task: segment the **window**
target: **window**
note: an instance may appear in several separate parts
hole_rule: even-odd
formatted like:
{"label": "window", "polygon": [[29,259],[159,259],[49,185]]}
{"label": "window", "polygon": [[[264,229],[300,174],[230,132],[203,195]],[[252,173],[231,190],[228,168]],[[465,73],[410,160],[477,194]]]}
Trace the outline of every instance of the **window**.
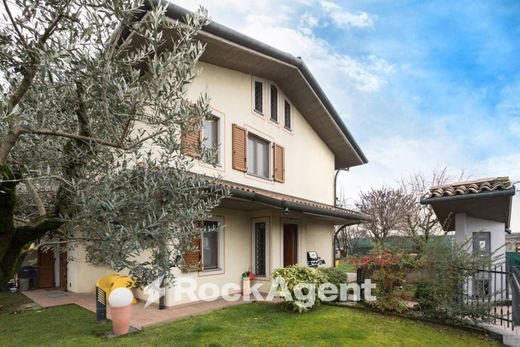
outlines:
{"label": "window", "polygon": [[289,129],[290,131],[291,127],[291,105],[286,99],[284,102],[284,114],[285,120],[284,124],[285,128]]}
{"label": "window", "polygon": [[278,122],[278,90],[276,86],[272,85],[271,84],[270,104],[270,119],[276,122]]}
{"label": "window", "polygon": [[215,164],[220,164],[220,118],[216,116],[212,117],[214,118],[204,120],[203,129],[203,139],[204,155],[203,160],[208,163]]}
{"label": "window", "polygon": [[254,84],[254,110],[259,113],[263,114],[263,82],[259,81],[255,81]]}
{"label": "window", "polygon": [[258,277],[267,277],[268,273],[268,218],[263,218],[261,219],[254,219],[252,227],[253,237],[253,273]]}
{"label": "window", "polygon": [[202,263],[204,271],[209,271],[222,269],[223,265],[223,236],[222,223],[217,220],[208,220],[203,223],[202,252]]}
{"label": "window", "polygon": [[253,134],[249,133],[248,136],[247,153],[248,173],[252,175],[258,176],[264,178],[269,178],[269,173],[270,169],[269,164],[269,142]]}

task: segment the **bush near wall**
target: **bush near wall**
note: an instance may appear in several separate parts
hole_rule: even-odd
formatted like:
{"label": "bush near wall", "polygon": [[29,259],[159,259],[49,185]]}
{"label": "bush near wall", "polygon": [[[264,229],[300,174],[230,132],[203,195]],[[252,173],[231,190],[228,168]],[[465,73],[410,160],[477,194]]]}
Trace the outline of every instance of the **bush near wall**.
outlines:
{"label": "bush near wall", "polygon": [[296,297],[296,289],[299,284],[310,284],[314,285],[314,290],[311,294],[306,288],[302,289],[302,294],[307,295],[312,295],[314,300],[312,307],[305,307],[298,300],[289,301],[285,301],[284,304],[289,310],[300,313],[306,312],[318,305],[320,305],[320,301],[317,294],[319,286],[327,282],[328,278],[323,272],[313,268],[309,268],[298,264],[285,267],[286,268],[277,269],[273,272],[273,276],[275,279],[279,277],[283,278],[288,289],[294,300]]}

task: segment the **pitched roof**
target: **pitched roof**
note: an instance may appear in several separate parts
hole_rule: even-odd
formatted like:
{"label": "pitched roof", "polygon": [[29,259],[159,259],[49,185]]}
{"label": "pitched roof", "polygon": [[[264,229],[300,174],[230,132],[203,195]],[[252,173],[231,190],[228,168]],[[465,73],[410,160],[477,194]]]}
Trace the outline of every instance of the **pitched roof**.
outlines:
{"label": "pitched roof", "polygon": [[455,229],[455,222],[454,218],[457,213],[463,213],[478,218],[496,221],[504,223],[507,229],[510,225],[512,198],[516,191],[514,184],[506,177],[491,178],[460,182],[445,185],[433,186],[421,199],[421,204],[430,204],[432,207],[443,229],[447,231]]}
{"label": "pitched roof", "polygon": [[[212,21],[199,32],[198,39],[206,45],[201,61],[250,74],[271,80],[277,83],[301,114],[335,155],[335,165],[337,169],[365,164],[368,160],[333,106],[306,65],[301,59]],[[192,12],[168,2],[166,13],[170,18],[181,21]],[[145,11],[135,19],[140,20],[152,6],[156,6],[162,0],[146,0],[145,5]],[[120,37],[124,40],[131,34],[126,27]],[[138,38],[133,37],[133,44],[138,44]]]}
{"label": "pitched roof", "polygon": [[489,178],[469,181],[460,182],[444,185],[434,186],[425,194],[424,199],[439,197],[446,197],[458,195],[479,194],[487,192],[502,191],[507,191],[514,190],[514,186],[508,177],[497,177],[493,178]]}
{"label": "pitched roof", "polygon": [[290,211],[304,212],[347,220],[353,223],[369,220],[371,217],[363,213],[314,201],[274,192],[228,181],[222,181],[219,183],[231,191],[231,196],[257,202],[281,209],[287,208]]}

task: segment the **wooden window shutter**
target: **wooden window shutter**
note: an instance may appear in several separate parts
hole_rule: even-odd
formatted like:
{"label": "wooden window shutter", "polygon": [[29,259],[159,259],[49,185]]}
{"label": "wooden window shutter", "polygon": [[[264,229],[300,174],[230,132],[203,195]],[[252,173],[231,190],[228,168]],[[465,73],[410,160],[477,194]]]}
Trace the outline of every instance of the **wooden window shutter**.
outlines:
{"label": "wooden window shutter", "polygon": [[186,155],[193,156],[191,157],[196,157],[200,148],[202,140],[202,129],[181,136],[181,146],[182,152]]}
{"label": "wooden window shutter", "polygon": [[247,172],[247,147],[247,130],[235,124],[232,124],[232,168],[243,172]]}
{"label": "wooden window shutter", "polygon": [[285,180],[285,156],[284,147],[281,146],[277,144],[273,144],[273,177],[274,181],[283,183]]}
{"label": "wooden window shutter", "polygon": [[202,266],[201,259],[202,261],[201,252],[201,238],[199,237],[193,239],[192,242],[193,250],[185,250],[183,257],[184,265],[182,270],[185,272],[194,272],[202,270]]}

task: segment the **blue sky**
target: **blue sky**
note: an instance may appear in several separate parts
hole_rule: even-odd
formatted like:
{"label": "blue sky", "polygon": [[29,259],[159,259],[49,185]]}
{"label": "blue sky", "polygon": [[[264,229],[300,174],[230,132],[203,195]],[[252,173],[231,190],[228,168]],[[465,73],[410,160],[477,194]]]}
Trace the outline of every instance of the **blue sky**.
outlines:
{"label": "blue sky", "polygon": [[[201,0],[182,0],[175,3],[192,10],[200,3],[208,9],[211,17],[218,22],[302,58],[320,83],[371,162],[341,175],[341,186],[350,203],[354,202],[359,192],[372,186],[391,185],[402,178],[417,172],[430,173],[433,169],[447,167],[456,177],[462,169],[471,178],[507,176],[520,181],[520,1],[383,1],[295,0],[291,1]],[[520,209],[516,209],[515,227],[520,231]]]}

